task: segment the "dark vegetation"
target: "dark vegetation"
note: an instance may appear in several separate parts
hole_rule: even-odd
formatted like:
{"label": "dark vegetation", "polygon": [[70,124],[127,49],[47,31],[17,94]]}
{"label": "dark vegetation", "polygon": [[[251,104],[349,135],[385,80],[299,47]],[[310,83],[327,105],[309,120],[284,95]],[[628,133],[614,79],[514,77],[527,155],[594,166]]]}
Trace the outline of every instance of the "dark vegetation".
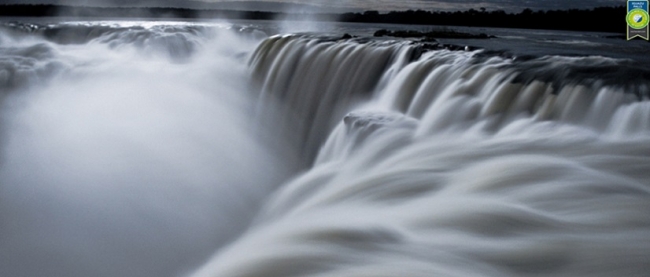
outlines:
{"label": "dark vegetation", "polygon": [[536,11],[525,9],[519,13],[507,13],[501,10],[491,11],[484,9],[452,12],[413,10],[382,13],[375,11],[367,11],[363,13],[328,14],[294,14],[256,11],[200,10],[176,8],[101,8],[46,5],[0,5],[0,16],[64,16],[87,17],[123,17],[132,18],[136,17],[171,18],[208,18],[269,20],[274,19],[309,19],[313,20],[370,23],[379,23],[464,26],[567,30],[584,31],[619,32],[626,29],[624,18],[626,14],[626,7],[601,7],[588,10],[568,10]]}
{"label": "dark vegetation", "polygon": [[507,13],[501,10],[494,11],[480,10],[457,11],[455,12],[411,10],[399,12],[391,12],[384,14],[374,11],[367,11],[363,13],[347,13],[342,15],[339,20],[346,22],[400,23],[422,25],[446,25],[480,27],[493,27],[539,29],[612,32],[621,32],[626,29],[625,16],[627,12],[624,6],[618,7],[601,7],[588,10],[579,10],[575,9],[567,10],[537,11],[526,9],[519,13]]}
{"label": "dark vegetation", "polygon": [[486,34],[482,33],[478,34],[472,34],[460,32],[453,30],[448,29],[434,30],[423,32],[410,30],[396,31],[392,31],[384,29],[375,32],[374,35],[376,37],[380,37],[387,36],[391,37],[408,38],[422,38],[423,41],[435,41],[436,38],[459,39],[483,39],[494,38],[494,36],[490,36]]}

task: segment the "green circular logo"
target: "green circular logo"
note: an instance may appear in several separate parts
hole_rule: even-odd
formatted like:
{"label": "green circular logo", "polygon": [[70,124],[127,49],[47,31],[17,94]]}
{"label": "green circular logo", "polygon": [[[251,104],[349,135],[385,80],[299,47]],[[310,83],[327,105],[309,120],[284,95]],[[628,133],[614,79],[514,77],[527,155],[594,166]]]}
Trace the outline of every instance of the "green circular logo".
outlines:
{"label": "green circular logo", "polygon": [[626,19],[629,26],[635,29],[640,29],[644,28],[648,25],[649,19],[649,13],[642,9],[632,9],[627,15]]}

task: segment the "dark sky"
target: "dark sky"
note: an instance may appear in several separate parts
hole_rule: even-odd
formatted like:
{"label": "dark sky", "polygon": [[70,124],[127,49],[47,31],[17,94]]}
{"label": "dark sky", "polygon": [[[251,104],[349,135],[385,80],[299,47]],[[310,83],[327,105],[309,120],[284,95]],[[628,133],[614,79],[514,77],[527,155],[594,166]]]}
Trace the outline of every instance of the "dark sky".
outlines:
{"label": "dark sky", "polygon": [[[395,10],[417,9],[434,10],[466,10],[472,8],[477,9],[484,7],[489,10],[493,10],[502,9],[508,11],[520,11],[526,8],[530,8],[534,10],[539,10],[579,8],[591,8],[599,6],[617,6],[626,4],[626,0],[570,0],[566,1],[554,0],[484,0],[480,1],[460,0],[251,0],[204,0],[204,2],[216,3],[221,2],[238,2],[243,3],[248,2],[245,7],[256,6],[256,4],[251,2],[276,2],[305,4],[335,8],[343,8],[357,10],[378,10],[382,11]],[[81,2],[85,4],[100,5],[107,5],[130,3],[146,2],[148,3],[159,3],[165,6],[173,5],[184,6],[194,3],[199,0],[133,0],[129,1],[121,0],[0,0],[0,3],[6,2],[19,3],[58,3],[62,4],[77,3]],[[260,7],[268,7],[268,4],[259,3]]]}
{"label": "dark sky", "polygon": [[613,6],[626,4],[625,0],[526,0],[522,1],[518,0],[485,0],[481,1],[459,0],[318,0],[306,1],[293,1],[291,2],[312,3],[318,3],[324,5],[338,5],[348,7],[367,9],[390,10],[417,9],[417,8],[426,9],[465,10],[472,8],[477,8],[484,7],[488,9],[521,10],[525,8],[538,9],[556,9],[579,8],[591,8],[599,6]]}

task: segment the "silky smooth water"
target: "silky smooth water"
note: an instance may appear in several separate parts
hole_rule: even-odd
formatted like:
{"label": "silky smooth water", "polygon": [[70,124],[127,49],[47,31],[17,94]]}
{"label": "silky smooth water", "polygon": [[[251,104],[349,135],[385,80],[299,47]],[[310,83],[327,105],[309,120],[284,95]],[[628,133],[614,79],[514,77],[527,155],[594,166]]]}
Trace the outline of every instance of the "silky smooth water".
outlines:
{"label": "silky smooth water", "polygon": [[305,34],[269,36],[268,26],[209,23],[104,21],[39,24],[5,23],[0,32],[0,86],[2,93],[0,196],[0,272],[12,276],[596,276],[645,276],[650,270],[650,102],[650,82],[647,68],[632,56],[622,59],[597,55],[575,56],[545,55],[523,58],[514,52],[426,50],[410,41],[365,38],[341,39],[340,34]]}

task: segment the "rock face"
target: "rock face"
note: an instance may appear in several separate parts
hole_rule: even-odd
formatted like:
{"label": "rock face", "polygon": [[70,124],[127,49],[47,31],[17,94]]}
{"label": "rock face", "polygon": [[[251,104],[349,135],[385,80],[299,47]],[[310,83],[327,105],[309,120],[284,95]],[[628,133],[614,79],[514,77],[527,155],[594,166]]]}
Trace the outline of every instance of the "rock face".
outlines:
{"label": "rock face", "polygon": [[[341,123],[337,126],[320,151],[315,164],[321,164],[339,160],[340,161],[345,159],[366,146],[367,142],[370,138],[376,143],[385,139],[398,141],[394,148],[397,149],[397,146],[409,142],[418,125],[418,120],[397,112],[366,110],[349,112],[343,119]],[[392,148],[385,151],[390,152]],[[395,137],[403,138],[401,140]]]}
{"label": "rock face", "polygon": [[344,124],[351,129],[365,129],[371,132],[383,127],[394,126],[392,127],[403,126],[413,127],[418,123],[415,119],[407,117],[400,113],[379,111],[355,111],[347,114],[343,119]]}

